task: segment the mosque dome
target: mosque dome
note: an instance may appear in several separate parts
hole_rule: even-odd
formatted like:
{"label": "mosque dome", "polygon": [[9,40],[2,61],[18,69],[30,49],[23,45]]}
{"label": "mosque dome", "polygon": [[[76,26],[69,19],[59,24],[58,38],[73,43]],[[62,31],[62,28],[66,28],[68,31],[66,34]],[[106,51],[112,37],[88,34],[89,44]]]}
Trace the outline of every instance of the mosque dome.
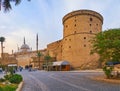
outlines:
{"label": "mosque dome", "polygon": [[23,44],[21,47],[21,49],[30,49],[28,45],[27,44]]}
{"label": "mosque dome", "polygon": [[26,52],[30,51],[30,50],[29,46],[25,43],[25,39],[24,37],[24,42],[19,51],[20,52]]}

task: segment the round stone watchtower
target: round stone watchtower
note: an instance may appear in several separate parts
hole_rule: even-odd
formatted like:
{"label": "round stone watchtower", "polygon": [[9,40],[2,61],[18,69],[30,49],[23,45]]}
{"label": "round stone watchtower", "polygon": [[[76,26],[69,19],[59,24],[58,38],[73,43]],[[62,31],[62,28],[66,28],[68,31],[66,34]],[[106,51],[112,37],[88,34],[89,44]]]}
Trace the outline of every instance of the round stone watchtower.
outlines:
{"label": "round stone watchtower", "polygon": [[63,32],[62,49],[62,59],[65,60],[69,61],[72,65],[72,66],[76,68],[76,67],[81,68],[92,68],[90,67],[96,68],[97,66],[97,61],[99,58],[99,56],[97,54],[91,55],[90,56],[91,44],[89,41],[94,35],[102,31],[103,17],[98,13],[94,11],[90,10],[77,10],[79,11],[74,11],[70,13],[69,13],[63,17],[63,27],[64,25]]}

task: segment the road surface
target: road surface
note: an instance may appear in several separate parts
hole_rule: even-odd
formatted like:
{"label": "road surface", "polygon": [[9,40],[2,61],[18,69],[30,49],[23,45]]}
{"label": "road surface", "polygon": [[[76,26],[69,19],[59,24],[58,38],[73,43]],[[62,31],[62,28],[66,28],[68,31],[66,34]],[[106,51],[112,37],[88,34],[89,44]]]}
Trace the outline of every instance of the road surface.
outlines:
{"label": "road surface", "polygon": [[94,77],[100,75],[104,74],[103,73],[97,72],[51,72],[39,71],[35,71],[29,72],[26,70],[23,71],[19,73],[23,76],[24,80],[24,83],[22,91],[120,91],[120,84],[115,84],[103,82],[101,82],[90,79],[90,77]]}

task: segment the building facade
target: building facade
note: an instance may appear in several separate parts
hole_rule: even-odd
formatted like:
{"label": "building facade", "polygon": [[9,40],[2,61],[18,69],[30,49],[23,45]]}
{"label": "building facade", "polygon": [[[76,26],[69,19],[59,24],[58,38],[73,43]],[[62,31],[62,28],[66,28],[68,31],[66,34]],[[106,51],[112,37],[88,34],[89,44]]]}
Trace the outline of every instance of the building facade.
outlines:
{"label": "building facade", "polygon": [[[63,39],[53,42],[47,45],[47,48],[43,50],[38,50],[38,36],[37,34],[36,43],[36,50],[34,51],[33,52],[25,42],[25,38],[24,41],[24,42],[20,49],[19,48],[18,52],[14,53],[14,59],[12,60],[17,60],[17,65],[20,66],[24,67],[27,65],[28,65],[32,64],[34,68],[39,66],[39,60],[38,62],[37,52],[40,51],[43,55],[49,54],[53,59],[54,57],[54,61],[68,61],[70,64],[72,68],[79,69],[93,69],[97,68],[99,61],[99,56],[96,54],[90,55],[91,47],[92,49],[92,44],[90,43],[90,39],[92,38],[98,33],[102,31],[103,19],[102,15],[94,11],[90,10],[78,10],[69,13],[63,17]],[[42,57],[41,62],[41,67],[44,59],[44,58],[45,57]]]}
{"label": "building facade", "polygon": [[[24,41],[21,47],[20,46],[20,50],[18,47],[18,51],[15,53],[14,54],[16,58],[17,62],[18,67],[19,66],[22,66],[24,68],[27,66],[32,65],[33,68],[38,68],[39,66],[39,62],[37,54],[38,51],[42,53],[44,56],[46,53],[46,49],[42,50],[36,50],[34,51],[30,49],[29,45],[26,44],[25,39],[24,37]],[[40,60],[41,64],[40,66],[42,66],[43,62],[43,56],[40,58],[41,62]]]}
{"label": "building facade", "polygon": [[53,42],[47,45],[47,51],[50,56],[55,58],[57,62],[58,61],[62,60],[62,50],[61,46],[62,44],[62,40],[58,40],[58,41]]}
{"label": "building facade", "polygon": [[7,53],[3,53],[3,58],[0,58],[0,65],[16,65],[17,67],[17,61],[14,55],[11,55]]}
{"label": "building facade", "polygon": [[63,39],[59,41],[57,41],[53,43],[49,44],[47,48],[51,56],[55,56],[58,61],[61,60],[66,60],[70,63],[73,68],[86,69],[93,69],[97,67],[98,63],[99,56],[97,54],[91,55],[90,54],[91,46],[90,39],[96,35],[94,34],[96,34],[102,31],[103,17],[98,13],[94,11],[90,10],[77,10],[79,11],[74,11],[70,13],[69,13],[63,17]]}

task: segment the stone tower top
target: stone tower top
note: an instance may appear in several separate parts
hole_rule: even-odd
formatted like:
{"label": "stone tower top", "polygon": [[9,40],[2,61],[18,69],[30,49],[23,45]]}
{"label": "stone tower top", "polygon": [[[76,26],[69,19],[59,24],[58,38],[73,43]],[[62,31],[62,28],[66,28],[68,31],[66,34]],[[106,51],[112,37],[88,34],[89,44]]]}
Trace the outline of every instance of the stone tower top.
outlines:
{"label": "stone tower top", "polygon": [[102,15],[94,11],[90,10],[76,10],[78,11],[74,11],[69,13],[63,17],[63,25],[65,21],[70,18],[74,16],[83,15],[90,15],[96,17],[103,23],[103,19]]}

